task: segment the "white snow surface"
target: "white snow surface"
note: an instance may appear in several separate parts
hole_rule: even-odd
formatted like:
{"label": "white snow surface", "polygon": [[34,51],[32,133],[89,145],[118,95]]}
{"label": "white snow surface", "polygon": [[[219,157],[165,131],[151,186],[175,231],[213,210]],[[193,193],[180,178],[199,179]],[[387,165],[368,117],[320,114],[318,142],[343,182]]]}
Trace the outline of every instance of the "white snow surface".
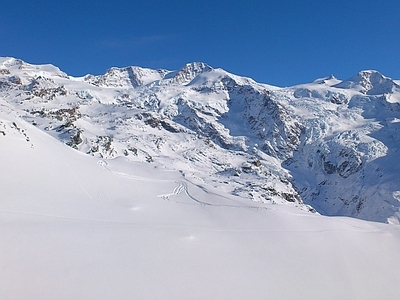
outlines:
{"label": "white snow surface", "polygon": [[0,287],[1,299],[86,299],[333,299],[397,299],[400,276],[396,266],[400,264],[400,230],[398,226],[364,221],[343,217],[327,217],[306,212],[290,206],[255,202],[226,193],[220,189],[206,186],[194,178],[156,164],[129,161],[122,157],[108,160],[87,156],[62,144],[18,117],[8,108],[2,105],[1,119],[6,135],[0,139],[2,155],[0,161],[2,189],[0,207],[0,266]]}
{"label": "white snow surface", "polygon": [[399,226],[400,176],[396,162],[399,146],[400,112],[396,82],[374,71],[359,72],[359,76],[343,82],[333,76],[318,79],[311,83],[288,88],[277,88],[213,68],[204,63],[190,63],[177,71],[153,70],[136,67],[112,68],[103,75],[72,78],[53,65],[32,65],[15,58],[0,58],[0,179],[2,183],[0,202],[0,299],[398,299],[400,232]]}

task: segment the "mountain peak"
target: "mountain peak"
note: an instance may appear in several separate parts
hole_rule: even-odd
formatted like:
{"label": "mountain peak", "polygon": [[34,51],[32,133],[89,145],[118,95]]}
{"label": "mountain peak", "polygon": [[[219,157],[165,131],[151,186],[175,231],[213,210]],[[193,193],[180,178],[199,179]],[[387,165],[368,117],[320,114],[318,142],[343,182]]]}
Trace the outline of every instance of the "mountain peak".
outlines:
{"label": "mountain peak", "polygon": [[3,57],[0,59],[0,63],[1,63],[3,67],[8,68],[14,66],[20,66],[26,63],[20,59],[18,59],[11,57]]}
{"label": "mountain peak", "polygon": [[84,76],[84,80],[94,85],[98,86],[109,87],[113,87],[134,88],[143,85],[145,85],[158,80],[161,80],[168,71],[162,70],[155,70],[147,68],[143,68],[135,66],[130,66],[128,67],[119,68],[117,67],[113,67],[107,70],[105,74],[97,76],[89,75]]}
{"label": "mountain peak", "polygon": [[209,71],[213,69],[212,67],[207,64],[203,62],[191,62],[191,63],[184,64],[186,65],[180,70],[188,69],[186,70],[190,70],[205,71]]}
{"label": "mountain peak", "polygon": [[388,93],[393,93],[395,89],[400,88],[400,86],[397,84],[390,78],[383,75],[379,72],[375,70],[363,70],[356,75],[346,80],[334,85],[334,87],[348,89],[354,89],[364,94],[371,95],[378,95]]}
{"label": "mountain peak", "polygon": [[323,84],[332,85],[336,84],[341,81],[339,80],[332,74],[326,77],[316,79],[313,83],[319,84]]}
{"label": "mountain peak", "polygon": [[191,62],[193,63],[188,63],[182,68],[178,71],[176,73],[172,81],[175,83],[180,84],[184,84],[188,83],[193,80],[196,76],[202,73],[212,71],[213,69],[212,67],[207,64],[203,62]]}

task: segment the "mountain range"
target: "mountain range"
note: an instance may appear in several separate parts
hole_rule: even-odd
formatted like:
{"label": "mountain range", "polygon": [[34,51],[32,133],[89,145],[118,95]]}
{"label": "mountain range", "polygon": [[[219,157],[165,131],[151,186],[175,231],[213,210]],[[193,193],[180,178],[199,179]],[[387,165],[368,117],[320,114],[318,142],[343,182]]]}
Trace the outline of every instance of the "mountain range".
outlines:
{"label": "mountain range", "polygon": [[395,162],[400,146],[400,83],[372,70],[362,71],[355,76],[343,81],[331,76],[318,79],[311,83],[283,88],[258,83],[249,78],[240,77],[200,62],[187,64],[179,71],[155,70],[137,67],[111,68],[101,76],[88,75],[78,78],[70,77],[53,65],[32,65],[15,58],[1,58],[0,63],[0,96],[4,106],[15,111],[21,119],[37,127],[66,144],[84,153],[107,159],[122,157],[135,161],[144,161],[180,171],[202,180],[205,184],[222,186],[229,193],[261,202],[289,204],[325,215],[340,215],[381,222],[399,222],[400,192],[400,173]]}

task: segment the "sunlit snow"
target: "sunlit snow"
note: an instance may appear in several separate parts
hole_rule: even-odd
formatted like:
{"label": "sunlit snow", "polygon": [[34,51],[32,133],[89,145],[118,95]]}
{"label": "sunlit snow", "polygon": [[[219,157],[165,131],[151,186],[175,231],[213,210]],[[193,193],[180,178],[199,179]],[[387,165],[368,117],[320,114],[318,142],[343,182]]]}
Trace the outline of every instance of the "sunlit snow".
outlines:
{"label": "sunlit snow", "polygon": [[[400,140],[397,133],[400,124],[397,104],[375,95],[364,95],[358,90],[332,87],[339,82],[333,77],[318,79],[313,83],[285,89],[274,88],[198,63],[185,65],[185,73],[136,69],[142,81],[138,87],[126,87],[128,82],[118,77],[129,69],[112,73],[112,85],[93,84],[83,79],[71,78],[52,65],[34,66],[15,59],[1,58],[0,137],[0,180],[2,184],[0,202],[0,299],[250,299],[398,299],[400,232],[399,225],[373,222],[342,216],[328,217],[315,212],[308,204],[328,215],[353,215],[359,218],[397,223],[400,191],[396,159]],[[295,139],[297,132],[300,136],[295,148],[280,137]],[[358,201],[338,208],[339,203],[350,199]],[[270,128],[268,124],[272,119],[276,125]],[[360,189],[359,198],[351,199]],[[273,152],[287,145],[281,153]],[[302,198],[294,198],[298,190]],[[264,140],[270,146],[262,148]],[[102,78],[89,77],[96,82]],[[359,213],[350,210],[359,207]]]}

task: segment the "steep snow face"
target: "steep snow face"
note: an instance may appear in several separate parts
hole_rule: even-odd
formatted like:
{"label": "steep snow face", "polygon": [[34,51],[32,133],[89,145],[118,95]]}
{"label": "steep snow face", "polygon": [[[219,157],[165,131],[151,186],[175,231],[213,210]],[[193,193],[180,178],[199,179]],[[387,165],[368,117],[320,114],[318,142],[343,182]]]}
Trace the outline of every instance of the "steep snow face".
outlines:
{"label": "steep snow face", "polygon": [[400,112],[400,104],[389,102],[390,95],[366,95],[353,90],[335,90],[317,89],[312,85],[308,85],[307,89],[303,87],[294,89],[294,97],[302,101],[294,101],[296,115],[304,117],[302,123],[306,128],[302,143],[292,157],[283,164],[291,171],[297,188],[305,201],[323,214],[332,215],[347,215],[369,220],[394,222],[398,223],[399,200],[395,198],[400,183],[398,173],[392,166],[400,149],[399,138],[399,129],[394,121]]}
{"label": "steep snow face", "polygon": [[318,79],[311,83],[283,89],[255,82],[251,79],[237,76],[220,69],[215,69],[204,63],[190,63],[177,71],[153,70],[136,67],[112,68],[100,76],[88,75],[84,78],[74,78],[61,74],[58,68],[48,65],[36,66],[11,58],[2,58],[0,62],[0,95],[3,103],[20,115],[25,120],[77,150],[104,159],[124,157],[131,161],[141,161],[174,169],[209,186],[218,186],[227,193],[263,203],[281,203],[308,211],[316,211],[329,215],[342,215],[383,222],[398,222],[400,179],[398,170],[392,165],[400,148],[398,120],[400,116],[398,86],[396,82],[374,71],[363,71],[350,80],[341,82],[332,76]]}

